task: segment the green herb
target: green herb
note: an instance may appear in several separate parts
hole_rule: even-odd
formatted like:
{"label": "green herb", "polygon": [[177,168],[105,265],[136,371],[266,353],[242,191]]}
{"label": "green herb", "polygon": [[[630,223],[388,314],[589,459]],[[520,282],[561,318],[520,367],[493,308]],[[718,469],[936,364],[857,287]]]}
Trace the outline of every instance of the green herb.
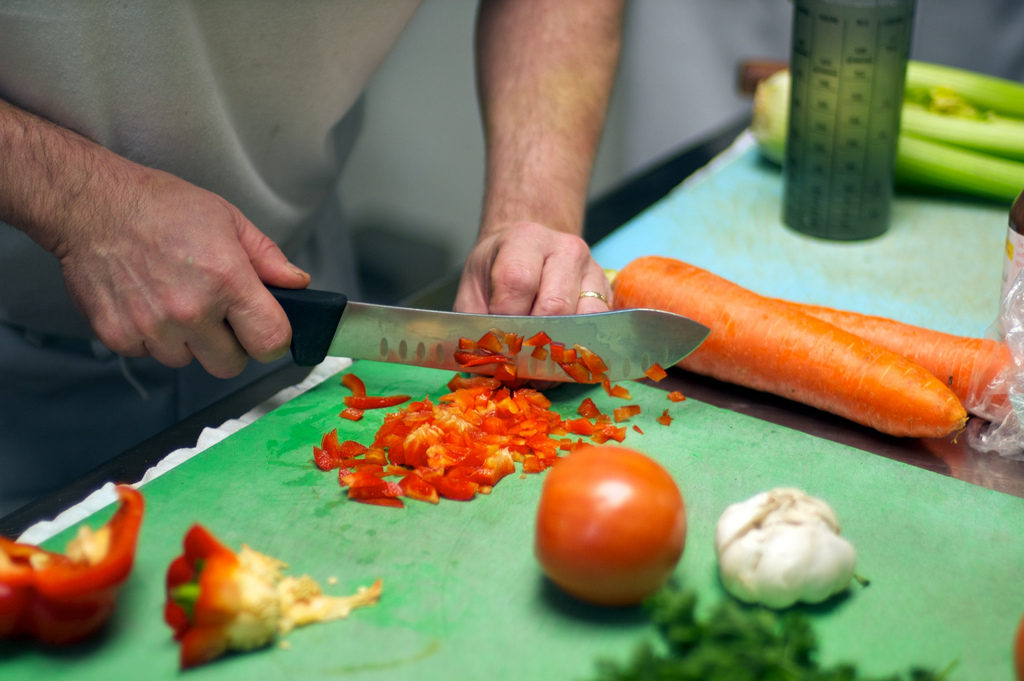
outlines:
{"label": "green herb", "polygon": [[858,673],[854,666],[845,664],[823,669],[816,661],[817,642],[808,618],[797,611],[776,612],[765,608],[745,606],[733,599],[723,601],[706,621],[698,621],[696,614],[696,597],[691,593],[666,588],[647,601],[646,605],[660,635],[659,646],[649,642],[640,646],[629,663],[623,665],[607,660],[598,661],[597,681],[941,681],[946,675],[915,668],[906,674],[870,679]]}

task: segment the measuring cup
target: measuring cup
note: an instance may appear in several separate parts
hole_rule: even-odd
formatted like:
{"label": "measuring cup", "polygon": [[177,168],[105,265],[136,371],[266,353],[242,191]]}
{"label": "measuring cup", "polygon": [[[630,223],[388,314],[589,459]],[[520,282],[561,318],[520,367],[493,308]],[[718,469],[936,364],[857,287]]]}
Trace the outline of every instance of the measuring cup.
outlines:
{"label": "measuring cup", "polygon": [[882,235],[889,227],[893,186],[893,174],[906,69],[911,39],[915,0],[794,0],[791,55],[791,98],[784,171],[783,221],[791,228],[805,234],[832,240],[860,240]]}

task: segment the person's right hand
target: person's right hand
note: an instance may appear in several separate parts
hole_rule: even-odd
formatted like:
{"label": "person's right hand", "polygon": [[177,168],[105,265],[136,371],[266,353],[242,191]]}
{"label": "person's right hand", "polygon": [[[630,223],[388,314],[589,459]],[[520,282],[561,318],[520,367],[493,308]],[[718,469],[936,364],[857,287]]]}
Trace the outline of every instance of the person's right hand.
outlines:
{"label": "person's right hand", "polygon": [[310,277],[290,264],[276,245],[224,199],[171,174],[140,165],[67,128],[52,123],[0,98],[0,138],[3,142],[3,161],[0,165],[0,219],[22,231],[59,259],[68,292],[101,341],[115,353],[132,357],[150,355],[167,366],[182,367],[196,358],[209,373],[224,378],[240,374],[249,356],[266,362],[286,353],[291,334],[286,315],[263,284],[295,289],[308,285]]}
{"label": "person's right hand", "polygon": [[70,295],[101,341],[114,352],[131,358],[149,355],[169,367],[185,367],[194,357],[212,375],[228,379],[242,371],[249,356],[265,363],[285,355],[292,337],[286,316],[263,284],[299,289],[309,284],[309,276],[290,263],[276,245],[223,198],[167,173],[129,163],[124,185],[106,188],[111,193],[92,210],[70,213],[49,249],[58,257]]}

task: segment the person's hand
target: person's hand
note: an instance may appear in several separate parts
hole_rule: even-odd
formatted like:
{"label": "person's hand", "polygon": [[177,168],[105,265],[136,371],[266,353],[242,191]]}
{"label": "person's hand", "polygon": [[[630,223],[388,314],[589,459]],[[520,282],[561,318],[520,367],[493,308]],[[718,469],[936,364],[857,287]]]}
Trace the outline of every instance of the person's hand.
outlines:
{"label": "person's hand", "polygon": [[[592,258],[588,246],[579,236],[557,231],[533,222],[514,222],[490,231],[478,241],[468,257],[464,267],[454,306],[456,311],[465,312],[516,315],[558,315],[608,311],[612,301],[610,285],[604,271]],[[604,296],[604,301],[595,295],[581,296],[584,291],[592,291]]]}
{"label": "person's hand", "polygon": [[295,289],[309,284],[309,276],[289,263],[279,248],[224,199],[167,173],[132,165],[122,187],[109,188],[109,200],[94,203],[92,211],[71,213],[49,249],[59,258],[69,293],[101,341],[114,352],[131,358],[149,355],[169,367],[183,367],[195,359],[213,376],[230,378],[242,371],[249,356],[261,361],[271,361],[285,355],[290,341],[290,327],[284,313],[263,284]]}

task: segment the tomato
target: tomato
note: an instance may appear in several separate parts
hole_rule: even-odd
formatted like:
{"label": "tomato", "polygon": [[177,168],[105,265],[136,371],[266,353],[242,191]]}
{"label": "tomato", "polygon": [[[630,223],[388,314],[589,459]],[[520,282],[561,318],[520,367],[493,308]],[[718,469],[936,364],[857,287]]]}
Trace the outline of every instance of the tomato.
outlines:
{"label": "tomato", "polygon": [[562,589],[581,600],[595,604],[620,606],[636,604],[662,587],[672,574],[683,552],[686,532],[686,516],[684,500],[674,480],[662,466],[644,454],[624,447],[587,445],[568,455],[549,471],[543,486],[536,519],[535,554],[545,574]]}

